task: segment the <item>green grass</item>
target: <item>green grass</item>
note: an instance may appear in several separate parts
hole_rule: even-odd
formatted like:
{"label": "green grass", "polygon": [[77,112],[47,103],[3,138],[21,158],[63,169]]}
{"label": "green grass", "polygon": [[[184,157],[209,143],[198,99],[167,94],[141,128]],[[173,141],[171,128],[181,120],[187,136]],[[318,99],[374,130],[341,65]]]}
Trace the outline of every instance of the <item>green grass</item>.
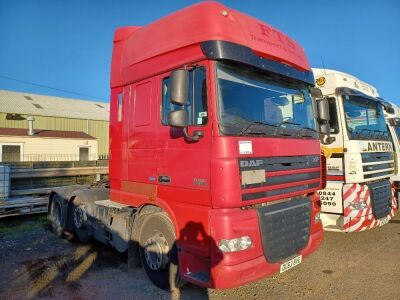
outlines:
{"label": "green grass", "polygon": [[12,218],[7,218],[0,221],[0,235],[5,235],[12,234],[21,233],[44,227],[47,223],[47,215],[36,215],[34,216],[24,216]]}

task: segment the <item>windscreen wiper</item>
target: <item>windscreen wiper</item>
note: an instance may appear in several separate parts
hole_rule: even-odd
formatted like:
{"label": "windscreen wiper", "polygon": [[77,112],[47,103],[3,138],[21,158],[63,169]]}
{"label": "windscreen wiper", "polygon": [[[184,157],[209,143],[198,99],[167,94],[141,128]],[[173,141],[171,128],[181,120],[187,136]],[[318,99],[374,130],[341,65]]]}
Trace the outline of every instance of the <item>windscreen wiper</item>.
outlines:
{"label": "windscreen wiper", "polygon": [[370,133],[368,137],[370,138],[374,138],[372,137],[377,136],[376,131],[377,133],[377,130],[367,129],[369,128],[365,128],[361,130],[361,134],[363,131],[369,132],[367,133]]}
{"label": "windscreen wiper", "polygon": [[[318,134],[319,133],[315,128],[307,127],[302,127],[302,131],[306,131],[316,133]],[[313,137],[313,135],[311,134],[306,134],[308,135],[304,135],[302,136],[309,137]]]}
{"label": "windscreen wiper", "polygon": [[[290,121],[283,121],[279,122],[276,126],[277,127],[275,131],[275,136],[276,134],[278,130],[278,129],[282,127],[282,125],[286,125],[286,124],[288,125],[301,126],[301,124]],[[286,134],[280,134],[283,135],[288,135]],[[291,136],[293,136],[292,134]]]}
{"label": "windscreen wiper", "polygon": [[244,127],[242,129],[239,134],[239,135],[243,135],[248,133],[253,134],[261,134],[259,135],[266,134],[262,132],[258,132],[250,131],[251,128],[258,125],[262,126],[273,127],[277,127],[277,125],[263,122],[259,121],[249,121],[249,123]]}

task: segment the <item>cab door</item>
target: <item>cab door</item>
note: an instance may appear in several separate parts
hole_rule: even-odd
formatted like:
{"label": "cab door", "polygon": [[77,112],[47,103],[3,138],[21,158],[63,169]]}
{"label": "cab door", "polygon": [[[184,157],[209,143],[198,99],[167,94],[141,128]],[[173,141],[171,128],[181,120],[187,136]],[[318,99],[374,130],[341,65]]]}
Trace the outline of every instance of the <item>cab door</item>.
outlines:
{"label": "cab door", "polygon": [[196,204],[204,206],[210,206],[211,201],[210,196],[210,170],[211,148],[211,126],[207,97],[209,86],[207,77],[208,73],[205,65],[199,65],[189,71],[189,95],[188,103],[183,108],[188,111],[189,121],[188,131],[190,135],[196,130],[201,130],[204,135],[200,140],[196,142],[185,140],[182,129],[174,128],[170,127],[167,123],[167,119],[168,113],[178,108],[177,106],[170,103],[169,85],[170,79],[170,73],[160,76],[161,89],[160,98],[160,118],[158,142],[157,165],[157,179],[159,186],[158,191],[159,197],[170,202],[170,205],[174,206],[179,203],[186,205],[191,204]]}
{"label": "cab door", "polygon": [[122,182],[122,190],[129,193],[142,194],[144,185],[155,183],[156,169],[157,133],[157,107],[154,96],[158,94],[157,78],[155,77],[130,85],[129,104],[129,119],[126,126],[128,136],[126,147],[127,151],[126,155],[127,161],[125,165],[126,170],[125,181]]}

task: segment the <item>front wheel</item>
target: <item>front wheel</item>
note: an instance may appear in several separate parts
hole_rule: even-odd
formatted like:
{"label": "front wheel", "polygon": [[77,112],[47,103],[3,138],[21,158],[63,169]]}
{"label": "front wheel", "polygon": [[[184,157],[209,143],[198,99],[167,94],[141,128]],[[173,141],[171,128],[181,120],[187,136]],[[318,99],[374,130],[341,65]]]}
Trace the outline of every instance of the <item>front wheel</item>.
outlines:
{"label": "front wheel", "polygon": [[146,217],[143,223],[140,235],[139,243],[140,247],[140,259],[147,275],[154,285],[162,289],[169,290],[173,290],[181,287],[184,283],[179,274],[178,261],[178,255],[177,251],[176,238],[172,224],[168,217],[165,213],[156,213]]}

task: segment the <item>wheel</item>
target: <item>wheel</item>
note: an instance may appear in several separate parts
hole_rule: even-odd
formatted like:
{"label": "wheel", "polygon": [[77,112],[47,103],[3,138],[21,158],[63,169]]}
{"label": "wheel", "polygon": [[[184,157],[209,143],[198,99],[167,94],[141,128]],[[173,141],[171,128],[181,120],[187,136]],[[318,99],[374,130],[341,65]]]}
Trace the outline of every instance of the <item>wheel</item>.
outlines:
{"label": "wheel", "polygon": [[183,286],[184,282],[179,275],[178,262],[178,255],[177,251],[176,238],[172,224],[168,217],[165,213],[156,213],[150,215],[144,220],[141,231],[139,240],[140,250],[139,248],[141,262],[149,279],[158,287],[170,291]]}
{"label": "wheel", "polygon": [[91,236],[90,230],[89,227],[87,220],[87,216],[84,204],[80,203],[79,199],[76,197],[73,201],[72,206],[72,220],[74,231],[77,237],[81,243],[86,243],[90,240]]}
{"label": "wheel", "polygon": [[140,255],[139,250],[139,246],[140,230],[142,227],[143,222],[146,218],[146,216],[138,215],[134,221],[134,223],[131,229],[131,233],[129,242],[128,247],[128,268],[131,270],[137,267],[140,267],[141,265]]}
{"label": "wheel", "polygon": [[63,236],[64,230],[62,226],[62,213],[61,206],[57,199],[57,196],[54,196],[51,202],[48,212],[48,221],[50,228],[51,231],[59,237]]}

